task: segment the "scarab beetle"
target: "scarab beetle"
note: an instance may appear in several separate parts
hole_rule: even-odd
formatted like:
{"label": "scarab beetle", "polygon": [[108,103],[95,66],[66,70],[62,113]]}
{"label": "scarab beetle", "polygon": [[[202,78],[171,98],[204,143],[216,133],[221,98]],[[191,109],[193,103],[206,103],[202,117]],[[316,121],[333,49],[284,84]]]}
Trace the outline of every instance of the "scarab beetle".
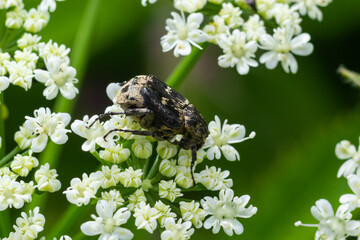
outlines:
{"label": "scarab beetle", "polygon": [[[142,128],[146,129],[145,131],[118,129],[113,129],[104,136],[105,140],[108,134],[115,131],[131,132],[133,134],[138,135],[151,136],[160,141],[166,140],[186,150],[192,150],[192,159],[190,169],[194,186],[195,180],[193,173],[193,168],[197,158],[197,151],[204,145],[205,141],[209,134],[207,123],[197,109],[184,97],[169,86],[154,76],[148,75],[139,75],[126,82],[120,84],[120,88],[115,95],[115,102],[120,105],[124,112],[120,113],[110,112],[99,116],[102,117],[107,115],[124,114],[131,117],[135,121],[139,123]],[[183,135],[181,140],[173,140],[179,134]]]}

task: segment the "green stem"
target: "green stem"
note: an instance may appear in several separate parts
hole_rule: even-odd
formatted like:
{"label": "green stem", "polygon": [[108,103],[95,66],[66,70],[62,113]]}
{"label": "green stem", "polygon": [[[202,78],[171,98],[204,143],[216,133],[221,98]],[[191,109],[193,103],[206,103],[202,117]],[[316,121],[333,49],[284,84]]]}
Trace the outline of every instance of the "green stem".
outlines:
{"label": "green stem", "polygon": [[142,179],[145,179],[146,177],[150,162],[150,158],[151,157],[147,158],[145,163],[143,167],[143,172]]}
{"label": "green stem", "polygon": [[1,224],[0,225],[0,238],[2,239],[4,237],[8,237],[10,232],[11,232],[10,212],[10,211],[11,210],[7,209],[3,211],[0,211],[0,220]]}
{"label": "green stem", "polygon": [[159,182],[163,177],[163,176],[159,171],[156,175],[156,176],[151,179],[151,184],[154,184]]}
{"label": "green stem", "polygon": [[2,167],[4,165],[13,158],[16,154],[20,152],[21,150],[19,146],[16,146],[14,149],[0,160],[0,167]]}
{"label": "green stem", "polygon": [[[74,44],[72,48],[71,60],[71,64],[77,71],[77,77],[79,81],[77,87],[80,89],[83,82],[83,79],[88,62],[89,61],[88,54],[90,51],[90,40],[92,35],[100,4],[101,0],[88,0],[78,31],[75,37]],[[52,168],[56,168],[59,161],[61,155],[62,145],[57,145],[50,142],[40,157],[40,163],[49,163]],[[57,98],[53,108],[53,112],[66,112],[71,115],[74,110],[75,104],[75,100],[68,100],[61,96]],[[42,206],[46,202],[47,198],[45,197],[37,197],[28,205],[31,210],[35,206]],[[58,229],[58,226],[55,227]]]}
{"label": "green stem", "polygon": [[189,192],[202,191],[206,191],[207,189],[202,185],[196,185],[195,187],[187,188],[188,189],[183,188],[182,187],[181,192]]}
{"label": "green stem", "polygon": [[70,205],[72,206],[68,207],[65,213],[61,215],[61,217],[54,227],[53,227],[47,235],[51,239],[54,237],[58,237],[67,233],[71,232],[76,225],[77,228],[79,224],[78,219],[82,217],[83,215],[84,214],[89,212],[89,209],[91,205],[83,206],[79,207],[75,205]]}
{"label": "green stem", "polygon": [[[0,136],[2,143],[0,147],[0,158],[1,158],[6,155],[5,144],[5,110],[4,97],[4,93],[0,92]],[[0,167],[1,165],[1,160],[0,162]]]}
{"label": "green stem", "polygon": [[167,84],[173,88],[176,89],[180,86],[186,77],[192,69],[201,55],[205,50],[209,43],[204,43],[200,46],[204,49],[197,49],[199,48],[193,46],[191,54],[183,58],[173,71],[166,81]]}
{"label": "green stem", "polygon": [[2,49],[9,35],[9,31],[11,30],[5,29],[3,36],[1,36],[0,47],[0,49]]}
{"label": "green stem", "polygon": [[160,158],[159,155],[158,155],[155,160],[151,168],[147,177],[149,179],[153,178],[156,173],[158,170],[160,162]]}
{"label": "green stem", "polygon": [[100,157],[97,151],[92,152],[91,153],[101,164],[102,165],[106,165],[104,166],[109,165],[110,165],[109,162],[107,162],[101,158]]}

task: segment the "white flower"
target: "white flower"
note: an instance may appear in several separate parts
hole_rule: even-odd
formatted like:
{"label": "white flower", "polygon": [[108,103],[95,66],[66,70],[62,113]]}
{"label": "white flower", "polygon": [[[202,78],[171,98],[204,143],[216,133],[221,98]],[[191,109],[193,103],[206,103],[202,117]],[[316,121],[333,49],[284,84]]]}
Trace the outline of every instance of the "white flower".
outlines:
{"label": "white flower", "polygon": [[18,217],[16,220],[16,225],[14,225],[15,231],[14,235],[14,239],[19,239],[23,240],[28,239],[33,239],[37,238],[39,232],[44,231],[45,219],[44,215],[39,212],[39,207],[35,207],[33,211],[30,210],[28,215],[24,212],[20,213],[22,217]]}
{"label": "white flower", "polygon": [[42,152],[48,142],[48,135],[52,141],[57,144],[64,144],[68,140],[68,136],[66,134],[71,131],[64,128],[70,123],[70,115],[67,113],[51,113],[50,109],[42,107],[34,111],[34,117],[26,116],[26,120],[23,126],[28,129],[32,134],[34,136],[31,140],[31,150],[34,152]]}
{"label": "white flower", "polygon": [[104,149],[106,150],[100,150],[99,153],[100,158],[104,159],[104,160],[115,164],[119,164],[125,161],[129,158],[130,154],[130,150],[126,148],[124,148],[122,144],[117,144],[116,146],[112,146],[109,148]]}
{"label": "white flower", "polygon": [[272,36],[268,34],[262,35],[260,38],[261,49],[269,50],[260,57],[260,62],[265,64],[268,69],[274,69],[280,61],[285,72],[289,73],[290,70],[293,74],[297,72],[298,66],[297,62],[293,54],[302,56],[306,56],[312,53],[313,49],[313,45],[309,43],[310,39],[310,35],[306,33],[303,33],[297,36],[293,37],[293,30],[288,28],[281,27],[274,30],[274,35]]}
{"label": "white flower", "polygon": [[0,51],[0,76],[4,76],[7,72],[7,66],[10,62],[10,57],[9,53],[6,52],[2,53]]}
{"label": "white flower", "polygon": [[148,140],[144,139],[137,139],[139,140],[135,140],[131,147],[133,152],[136,157],[140,158],[145,159],[149,158],[152,154],[152,149],[153,149],[151,144]]}
{"label": "white flower", "polygon": [[330,2],[331,4],[332,0],[293,0],[291,1],[295,3],[292,6],[292,8],[299,11],[301,15],[306,15],[306,14],[312,19],[316,19],[319,21],[323,20],[322,19],[322,13],[319,7],[326,7]]}
{"label": "white flower", "polygon": [[169,159],[175,156],[177,152],[177,147],[173,144],[167,141],[159,141],[156,150],[159,155],[162,159]]}
{"label": "white flower", "polygon": [[[71,128],[74,133],[86,139],[86,140],[82,145],[82,149],[83,151],[87,151],[94,152],[96,144],[101,145],[105,144],[104,136],[107,132],[99,121],[96,121],[98,118],[97,114],[89,118],[86,114],[81,122],[81,120],[76,120],[71,124]],[[92,124],[91,128],[89,126]]]}
{"label": "white flower", "polygon": [[235,28],[231,35],[223,34],[219,36],[218,43],[224,54],[218,57],[218,62],[219,66],[226,68],[228,67],[232,67],[236,66],[237,72],[242,75],[247,74],[249,71],[250,67],[257,67],[258,63],[253,59],[257,50],[257,44],[254,40],[247,41],[245,32],[242,32]]}
{"label": "white flower", "polygon": [[163,175],[169,177],[173,177],[176,173],[176,160],[172,159],[173,160],[170,160],[165,159],[161,161],[159,167],[159,172]]}
{"label": "white flower", "polygon": [[34,33],[38,32],[41,30],[46,26],[49,21],[50,17],[49,13],[47,11],[43,11],[39,9],[40,10],[33,8],[32,7],[25,17],[24,25],[23,25],[25,30]]}
{"label": "white flower", "polygon": [[171,218],[176,218],[176,214],[172,212],[170,206],[165,204],[160,200],[157,200],[154,206],[155,210],[156,208],[159,212],[159,216],[160,215],[157,220],[160,224],[160,225],[163,229],[165,224],[165,219],[170,217]]}
{"label": "white flower", "polygon": [[38,46],[40,39],[41,41],[41,36],[39,36],[35,34],[25,33],[22,37],[17,40],[17,44],[20,49],[28,49],[37,51],[38,50]]}
{"label": "white flower", "polygon": [[10,179],[17,179],[18,175],[12,171],[11,171],[9,167],[4,167],[0,168],[0,176],[5,176],[5,175],[10,177]]}
{"label": "white flower", "polygon": [[21,87],[27,90],[31,88],[32,84],[33,73],[31,69],[27,66],[25,62],[22,61],[18,62],[12,61],[8,63],[6,67],[9,73],[9,81],[13,84]]}
{"label": "white flower", "polygon": [[140,169],[135,170],[131,167],[129,167],[119,174],[120,183],[126,187],[131,187],[138,188],[142,183],[141,177],[143,174],[142,170]]}
{"label": "white flower", "polygon": [[337,175],[338,178],[342,176],[347,177],[351,174],[355,173],[356,170],[359,169],[360,163],[360,145],[358,150],[357,151],[356,147],[347,140],[342,141],[336,145],[335,149],[335,153],[338,158],[342,160],[346,160],[339,169]]}
{"label": "white flower", "polygon": [[31,194],[32,193],[28,192],[27,186],[32,187],[29,185],[25,185],[27,184],[23,182],[19,182],[7,175],[2,175],[4,176],[0,176],[0,211],[13,207],[18,209],[19,208],[23,207],[24,203],[26,202],[30,202],[32,198],[31,199]]}
{"label": "white flower", "polygon": [[[54,12],[56,9],[56,0],[47,0],[42,0],[39,6],[39,10],[44,11]],[[57,0],[58,1],[65,1],[63,0]]]}
{"label": "white flower", "polygon": [[6,12],[6,18],[5,25],[7,28],[16,29],[20,28],[22,26],[27,13],[26,12],[24,9],[20,8],[16,8],[12,11],[10,11]]}
{"label": "white flower", "polygon": [[101,198],[102,200],[106,200],[108,202],[113,202],[115,203],[117,207],[122,206],[125,200],[122,198],[121,194],[118,190],[114,189],[107,192],[102,192],[101,194]]}
{"label": "white flower", "polygon": [[191,221],[193,225],[197,228],[198,228],[202,227],[203,223],[203,221],[205,218],[207,214],[201,207],[200,209],[200,203],[193,200],[190,202],[180,202],[180,207],[181,215],[185,222],[186,221]]}
{"label": "white flower", "polygon": [[42,42],[43,43],[39,43],[39,56],[45,59],[46,60],[52,56],[56,56],[60,58],[62,62],[63,62],[69,65],[70,61],[70,58],[68,57],[69,51],[70,53],[70,48],[65,48],[67,47],[63,44],[62,43],[59,47],[58,43],[54,42],[53,44],[52,40],[49,40],[46,44]]}
{"label": "white flower", "polygon": [[191,13],[195,12],[203,8],[207,2],[207,0],[174,0],[174,7],[179,10],[181,11],[185,11]]}
{"label": "white flower", "polygon": [[[191,165],[192,159],[192,155],[191,150],[180,149],[180,150],[178,154],[178,162],[179,166],[183,166],[190,167]],[[203,149],[199,149],[197,152],[197,159],[195,164],[200,164],[203,160],[206,154],[206,153]]]}
{"label": "white flower", "polygon": [[118,107],[118,105],[116,103],[116,98],[115,98],[117,94],[121,87],[120,84],[116,83],[111,83],[107,86],[106,91],[106,93],[108,97],[114,104],[114,106]]}
{"label": "white flower", "polygon": [[7,9],[12,7],[19,8],[23,8],[24,4],[23,5],[23,0],[1,0],[0,3],[0,9]]}
{"label": "white flower", "polygon": [[95,195],[100,186],[101,186],[101,182],[92,178],[88,177],[86,173],[83,173],[82,179],[78,178],[76,178],[72,179],[70,183],[70,187],[68,187],[66,191],[62,192],[67,195],[66,196],[69,202],[75,204],[79,206],[84,205],[82,204],[87,205],[90,201],[91,198],[95,198]]}
{"label": "white flower", "polygon": [[[193,182],[191,174],[190,167],[180,166],[179,165],[176,169],[177,172],[174,180],[180,187],[185,188],[189,188],[193,186]],[[194,175],[196,181],[196,174],[195,176]]]}
{"label": "white flower", "polygon": [[208,126],[210,134],[203,148],[209,148],[207,151],[207,158],[210,160],[216,159],[220,159],[222,152],[227,160],[232,161],[239,160],[240,158],[239,154],[236,149],[229,144],[237,143],[242,142],[248,139],[251,139],[255,137],[255,132],[250,133],[249,137],[245,137],[245,126],[238,124],[230,124],[232,125],[227,124],[227,120],[225,120],[221,128],[221,123],[219,117],[215,115],[215,121],[211,121]]}
{"label": "white flower", "polygon": [[158,0],[141,0],[141,4],[144,6],[147,6],[147,2],[151,3],[149,4],[153,4]]}
{"label": "white flower", "polygon": [[192,13],[188,16],[186,21],[184,16],[180,16],[177,12],[172,12],[173,19],[167,19],[166,21],[167,27],[166,25],[167,34],[161,38],[161,43],[164,53],[174,49],[174,54],[177,58],[180,55],[185,56],[191,54],[191,44],[201,49],[201,47],[197,44],[203,42],[207,40],[207,35],[201,30],[199,28],[203,20],[203,15],[200,13]]}
{"label": "white flower", "polygon": [[276,0],[256,0],[256,7],[259,13],[267,19],[270,19],[272,16],[273,12],[271,11],[270,11],[274,6],[276,4]]}
{"label": "white flower", "polygon": [[225,22],[230,28],[234,28],[238,27],[243,24],[244,20],[241,18],[241,14],[242,12],[239,7],[235,7],[230,3],[224,3],[222,4],[222,8],[219,13],[219,14],[223,19],[224,17]]}
{"label": "white flower", "polygon": [[0,76],[0,93],[5,90],[7,89],[10,84],[9,78],[4,76]]}
{"label": "white flower", "polygon": [[290,8],[288,4],[278,3],[276,3],[272,9],[269,11],[273,12],[271,14],[275,19],[278,24],[283,27],[289,28],[293,30],[294,35],[300,34],[302,30],[301,26],[300,24],[302,20],[299,15],[299,13],[294,10],[295,9]]}
{"label": "white flower", "polygon": [[349,186],[354,193],[355,194],[345,194],[340,197],[339,202],[344,205],[347,205],[349,209],[349,211],[351,211],[355,209],[360,207],[360,176],[352,174],[347,177]]}
{"label": "white flower", "polygon": [[206,169],[201,171],[198,175],[197,178],[199,182],[203,185],[209,190],[216,191],[224,189],[227,189],[233,186],[233,182],[232,179],[226,179],[230,174],[230,172],[226,170],[222,172],[220,168],[216,169],[215,165],[210,167],[206,166]]}
{"label": "white flower", "polygon": [[208,229],[212,228],[212,232],[215,234],[219,233],[221,226],[228,236],[233,236],[233,231],[238,235],[242,234],[243,230],[243,226],[237,219],[237,217],[248,218],[252,216],[256,213],[257,209],[251,205],[247,208],[245,208],[250,198],[248,195],[233,198],[234,194],[233,190],[229,189],[225,190],[221,190],[219,194],[219,199],[216,197],[212,198],[208,196],[201,200],[201,204],[204,210],[207,214],[211,216],[205,220],[204,224],[204,228]]}
{"label": "white flower", "polygon": [[18,50],[15,51],[15,53],[14,57],[17,63],[18,62],[23,61],[27,67],[31,69],[32,70],[34,70],[37,62],[38,60],[38,56],[30,51],[32,50],[27,48],[22,51]]}
{"label": "white flower", "polygon": [[171,201],[172,202],[174,202],[177,197],[183,196],[183,195],[180,188],[176,188],[176,183],[172,180],[167,181],[163,180],[161,180],[158,186],[159,190],[159,197],[161,198],[165,198]]}
{"label": "white flower", "polygon": [[319,221],[319,224],[303,224],[299,221],[294,224],[299,227],[300,225],[312,227],[317,227],[318,229],[315,235],[315,240],[329,239],[330,240],[340,239],[344,239],[348,236],[358,236],[360,233],[360,221],[350,220],[352,216],[347,205],[341,205],[337,210],[335,214],[331,205],[327,199],[321,199],[316,202],[315,206],[311,206],[311,212],[314,217]]}
{"label": "white flower", "polygon": [[86,222],[81,225],[81,230],[85,235],[90,236],[100,235],[98,239],[115,239],[120,239],[129,240],[133,238],[134,234],[129,230],[120,226],[128,222],[130,215],[130,211],[126,208],[121,208],[116,211],[116,204],[102,200],[99,200],[96,205],[96,211],[99,216],[91,215],[91,217],[95,220]]}
{"label": "white flower", "polygon": [[228,27],[225,23],[225,19],[219,16],[220,15],[215,15],[212,22],[204,26],[203,30],[208,36],[208,41],[212,43],[217,44],[218,39],[221,34],[225,34],[229,32],[230,30],[229,25]]}
{"label": "white flower", "polygon": [[157,226],[157,218],[161,216],[160,215],[158,210],[154,208],[151,208],[150,205],[145,203],[146,202],[142,202],[136,207],[135,207],[133,216],[137,219],[135,219],[135,224],[138,230],[139,229],[144,229],[148,231],[149,233],[153,233]]}
{"label": "white flower", "polygon": [[110,187],[115,186],[119,183],[121,176],[121,169],[116,165],[112,165],[111,168],[108,166],[102,166],[102,170],[90,174],[90,177],[97,180],[101,182],[101,187],[105,189]]}
{"label": "white flower", "polygon": [[20,130],[15,133],[14,138],[14,139],[18,145],[21,149],[25,149],[31,146],[31,143],[34,136],[32,130],[31,130],[27,128],[23,125],[24,126],[20,126]]}
{"label": "white flower", "polygon": [[30,149],[29,154],[30,155],[24,156],[23,156],[19,154],[16,155],[10,165],[11,169],[20,176],[24,177],[27,176],[30,171],[34,168],[38,166],[39,162],[36,158],[32,156],[32,152]]}
{"label": "white flower", "polygon": [[53,192],[60,190],[61,186],[61,182],[57,179],[58,175],[56,169],[51,169],[50,171],[50,167],[48,163],[42,165],[39,170],[36,171],[34,177],[38,185],[37,186],[38,190],[42,191]]}
{"label": "white flower", "polygon": [[259,41],[260,37],[265,34],[266,34],[266,30],[264,26],[264,23],[260,18],[258,14],[253,14],[255,15],[251,15],[247,21],[243,24],[243,29],[246,34],[248,40],[250,40]]}
{"label": "white flower", "polygon": [[57,96],[59,91],[65,98],[69,99],[73,99],[78,93],[78,89],[73,85],[79,81],[75,78],[76,72],[75,68],[71,67],[61,61],[63,60],[56,56],[52,56],[45,60],[45,64],[47,69],[47,71],[39,69],[34,70],[36,80],[45,84],[46,87],[42,94],[49,100],[53,99]]}
{"label": "white flower", "polygon": [[139,204],[142,202],[146,202],[147,199],[146,198],[143,190],[141,189],[142,188],[138,189],[132,194],[128,197],[129,203],[127,206],[128,209],[132,211],[136,208],[138,208]]}
{"label": "white flower", "polygon": [[184,222],[183,223],[181,217],[176,223],[174,218],[166,218],[165,221],[165,229],[166,230],[161,233],[161,239],[164,240],[183,239],[183,240],[188,239],[190,239],[191,235],[195,232],[193,228],[191,228],[191,222],[187,221]]}

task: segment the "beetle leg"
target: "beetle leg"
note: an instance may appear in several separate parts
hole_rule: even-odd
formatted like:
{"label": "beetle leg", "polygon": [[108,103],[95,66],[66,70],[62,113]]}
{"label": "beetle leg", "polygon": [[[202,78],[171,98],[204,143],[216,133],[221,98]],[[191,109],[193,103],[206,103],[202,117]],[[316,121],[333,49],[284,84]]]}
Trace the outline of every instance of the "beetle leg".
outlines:
{"label": "beetle leg", "polygon": [[196,163],[197,159],[197,149],[195,144],[191,144],[192,158],[191,164],[190,167],[191,175],[193,182],[193,188],[196,184],[194,176],[194,172],[193,167],[194,169],[194,164]]}
{"label": "beetle leg", "polygon": [[119,131],[120,132],[127,132],[131,133],[135,135],[150,136],[154,135],[153,134],[152,132],[146,131],[135,130],[121,129],[113,129],[111,130],[104,135],[104,138],[105,142],[107,137],[110,133]]}
{"label": "beetle leg", "polygon": [[135,108],[133,109],[126,109],[125,112],[107,112],[99,115],[87,128],[90,128],[94,123],[100,119],[101,119],[108,116],[121,115],[123,114],[127,116],[139,116],[148,113],[153,113],[152,110],[145,108]]}

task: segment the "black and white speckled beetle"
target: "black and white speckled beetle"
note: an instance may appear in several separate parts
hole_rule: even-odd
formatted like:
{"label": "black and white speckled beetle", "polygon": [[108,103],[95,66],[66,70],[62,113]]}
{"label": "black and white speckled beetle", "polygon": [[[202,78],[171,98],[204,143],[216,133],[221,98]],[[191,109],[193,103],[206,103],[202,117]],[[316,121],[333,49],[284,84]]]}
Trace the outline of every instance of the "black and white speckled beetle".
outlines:
{"label": "black and white speckled beetle", "polygon": [[[122,114],[129,116],[135,121],[139,123],[142,128],[146,129],[146,131],[129,130],[121,129],[115,129],[107,133],[104,137],[105,139],[110,132],[119,131],[130,132],[137,135],[151,136],[160,141],[166,140],[186,150],[192,150],[192,159],[190,168],[193,185],[195,185],[195,179],[193,173],[193,168],[197,158],[197,152],[204,144],[206,139],[209,134],[207,124],[199,112],[188,100],[162,81],[151,75],[139,75],[124,83],[122,83],[120,88],[115,96],[115,102],[120,105],[124,112],[120,113],[112,112],[100,115],[100,117],[111,115]],[[173,140],[178,133],[183,136],[180,141]]]}

